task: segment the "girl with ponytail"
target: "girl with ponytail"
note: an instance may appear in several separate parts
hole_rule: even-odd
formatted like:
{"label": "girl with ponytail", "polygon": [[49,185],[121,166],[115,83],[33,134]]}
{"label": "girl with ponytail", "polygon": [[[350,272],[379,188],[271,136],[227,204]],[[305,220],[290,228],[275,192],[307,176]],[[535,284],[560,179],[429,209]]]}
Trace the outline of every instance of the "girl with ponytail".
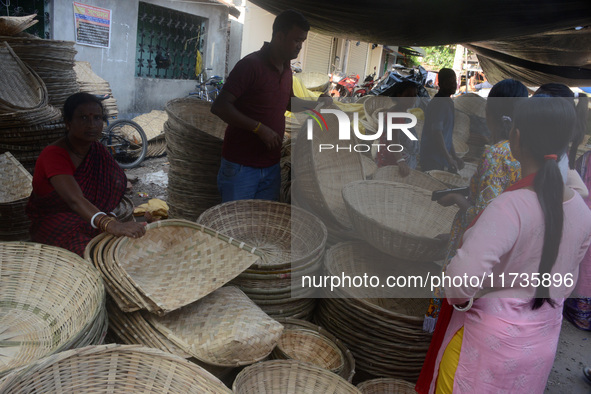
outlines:
{"label": "girl with ponytail", "polygon": [[465,232],[459,249],[447,268],[446,275],[452,278],[474,278],[483,280],[466,280],[456,287],[452,282],[443,284],[447,301],[455,307],[436,360],[436,366],[429,393],[487,393],[500,392],[523,393],[543,393],[554,361],[562,320],[562,306],[577,282],[581,261],[591,242],[591,212],[578,194],[564,184],[557,161],[570,142],[575,122],[575,110],[566,99],[535,96],[519,104],[515,112],[514,125],[509,136],[512,156],[521,163],[521,179],[492,201]]}

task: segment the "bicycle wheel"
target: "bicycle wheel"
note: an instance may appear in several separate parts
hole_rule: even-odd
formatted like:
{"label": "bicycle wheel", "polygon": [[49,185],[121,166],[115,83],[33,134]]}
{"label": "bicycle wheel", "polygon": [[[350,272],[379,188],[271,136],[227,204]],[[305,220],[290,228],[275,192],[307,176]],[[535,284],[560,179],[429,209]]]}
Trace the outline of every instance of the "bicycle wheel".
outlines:
{"label": "bicycle wheel", "polygon": [[129,120],[116,120],[107,127],[103,134],[101,142],[107,149],[122,168],[126,169],[133,168],[140,164],[145,158],[147,151],[148,143],[146,135],[142,128],[136,122]]}

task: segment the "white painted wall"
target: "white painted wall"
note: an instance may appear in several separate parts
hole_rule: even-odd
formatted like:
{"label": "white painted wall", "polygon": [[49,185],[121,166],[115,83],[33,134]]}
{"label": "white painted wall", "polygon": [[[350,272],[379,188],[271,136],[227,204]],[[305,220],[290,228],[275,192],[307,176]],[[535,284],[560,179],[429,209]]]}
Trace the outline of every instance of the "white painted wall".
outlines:
{"label": "white painted wall", "polygon": [[272,36],[272,27],[275,17],[276,16],[268,12],[248,1],[247,0],[244,15],[244,23],[242,41],[241,54],[240,58],[245,56],[260,49],[265,41],[270,41]]}
{"label": "white painted wall", "polygon": [[[109,82],[114,96],[117,100],[120,113],[137,112],[148,112],[153,109],[163,109],[168,100],[183,97],[195,88],[195,81],[165,80],[135,77],[135,67],[138,11],[138,0],[79,0],[82,3],[112,10],[111,48],[100,48],[77,44],[75,48],[78,52],[75,59],[90,62],[94,72]],[[145,2],[208,18],[206,25],[205,65],[214,69],[210,73],[223,76],[225,71],[228,11],[226,7],[186,1],[152,0],[145,0]],[[73,6],[72,1],[54,0],[51,4],[53,8],[51,14],[53,39],[75,41]]]}

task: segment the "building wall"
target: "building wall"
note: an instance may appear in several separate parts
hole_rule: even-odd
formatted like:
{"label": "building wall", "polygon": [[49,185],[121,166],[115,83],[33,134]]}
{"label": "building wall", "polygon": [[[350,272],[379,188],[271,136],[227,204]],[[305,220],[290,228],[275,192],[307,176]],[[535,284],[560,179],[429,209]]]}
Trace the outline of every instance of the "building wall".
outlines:
{"label": "building wall", "polygon": [[245,56],[260,49],[265,41],[270,41],[272,36],[272,27],[275,17],[276,16],[268,12],[248,1],[247,0],[244,15],[244,23],[242,41],[241,54],[240,58]]}
{"label": "building wall", "polygon": [[[81,3],[112,10],[110,48],[100,48],[77,44],[75,47],[78,52],[75,59],[90,62],[94,72],[109,82],[114,96],[117,101],[120,113],[139,113],[148,112],[153,109],[163,109],[168,100],[185,96],[196,87],[195,80],[166,80],[147,78],[135,78],[135,72],[138,8],[139,0],[80,0]],[[225,70],[228,11],[226,7],[216,5],[198,4],[187,1],[145,0],[145,2],[200,16],[208,19],[206,26],[206,40],[204,50],[205,66],[213,68],[207,75],[224,75]],[[73,5],[71,1],[53,0],[52,25],[53,39],[75,41]]]}

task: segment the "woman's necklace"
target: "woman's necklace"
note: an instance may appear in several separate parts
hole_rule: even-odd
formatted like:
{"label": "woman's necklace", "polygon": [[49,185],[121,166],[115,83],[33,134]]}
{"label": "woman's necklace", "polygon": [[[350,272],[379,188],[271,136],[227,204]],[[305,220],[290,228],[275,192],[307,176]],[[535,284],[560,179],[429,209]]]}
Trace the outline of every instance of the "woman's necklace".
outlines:
{"label": "woman's necklace", "polygon": [[68,137],[66,136],[65,140],[67,148],[76,156],[79,158],[83,159],[86,155],[85,154],[81,154],[77,152],[76,151],[71,144]]}

